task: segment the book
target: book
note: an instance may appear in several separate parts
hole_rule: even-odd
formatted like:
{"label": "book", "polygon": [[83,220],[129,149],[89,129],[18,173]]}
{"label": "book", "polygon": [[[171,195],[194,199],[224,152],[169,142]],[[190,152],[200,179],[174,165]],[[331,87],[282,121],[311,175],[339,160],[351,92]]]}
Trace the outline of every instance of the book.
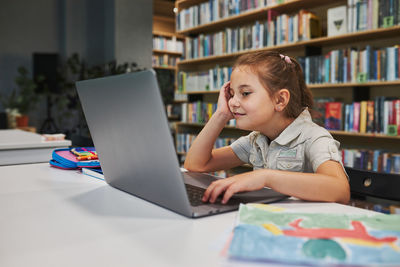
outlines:
{"label": "book", "polygon": [[341,5],[343,6],[340,6],[328,9],[327,14],[327,20],[328,36],[333,36],[337,35],[346,34],[347,32],[347,9],[346,5]]}
{"label": "book", "polygon": [[357,132],[360,131],[360,102],[354,102],[353,105],[353,132]]}
{"label": "book", "polygon": [[343,103],[339,102],[328,102],[327,104],[326,102],[325,115],[325,128],[329,130],[341,130],[342,128],[342,111]]}
{"label": "book", "polygon": [[101,169],[102,168],[88,168],[84,167],[86,168],[82,168],[82,173],[89,176],[102,180],[104,180],[104,175]]}
{"label": "book", "polygon": [[335,100],[331,97],[327,97],[329,98],[315,98],[314,101],[314,108],[313,108],[311,113],[313,121],[317,124],[323,127],[324,127],[325,123],[325,117],[326,103],[328,102],[332,102]]}
{"label": "book", "polygon": [[366,110],[367,114],[366,121],[366,132],[369,133],[373,133],[374,131],[374,119],[378,119],[376,118],[374,118],[374,101],[367,101],[367,106]]}
{"label": "book", "polygon": [[360,110],[360,128],[359,132],[362,133],[366,133],[367,125],[367,101],[361,101]]}

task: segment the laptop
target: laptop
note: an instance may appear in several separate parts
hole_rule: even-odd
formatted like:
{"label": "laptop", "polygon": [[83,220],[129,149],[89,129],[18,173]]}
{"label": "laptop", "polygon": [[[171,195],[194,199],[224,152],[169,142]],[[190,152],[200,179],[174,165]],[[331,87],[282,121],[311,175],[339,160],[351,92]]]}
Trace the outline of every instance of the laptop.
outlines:
{"label": "laptop", "polygon": [[[240,203],[256,202],[261,203],[268,203],[278,201],[287,197],[270,189],[264,189],[257,191],[236,194],[227,204],[215,203],[214,204],[201,202],[202,193],[217,177],[202,173],[182,172],[179,164],[162,99],[155,74],[153,70],[137,72],[77,82],[76,87],[92,138],[98,154],[106,182],[113,187],[188,217],[196,218],[228,211],[237,210]],[[197,199],[189,199],[192,190],[197,191]]]}

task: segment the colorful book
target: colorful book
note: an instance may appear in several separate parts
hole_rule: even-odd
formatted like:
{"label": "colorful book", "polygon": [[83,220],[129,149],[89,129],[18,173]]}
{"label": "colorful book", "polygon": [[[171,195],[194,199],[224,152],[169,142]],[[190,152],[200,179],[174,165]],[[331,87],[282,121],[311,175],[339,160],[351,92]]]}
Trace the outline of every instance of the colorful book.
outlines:
{"label": "colorful book", "polygon": [[311,114],[312,114],[313,121],[317,124],[323,127],[324,127],[325,123],[325,117],[326,103],[329,102],[333,102],[334,100],[333,98],[329,97],[327,98],[318,98],[314,99],[314,106]]}
{"label": "colorful book", "polygon": [[359,132],[360,128],[360,102],[354,102],[353,105],[353,131],[355,132]]}
{"label": "colorful book", "polygon": [[369,133],[373,133],[374,131],[374,101],[367,101],[367,111],[366,128],[366,132]]}
{"label": "colorful book", "polygon": [[341,130],[342,128],[342,110],[343,104],[340,102],[328,102],[327,104],[326,102],[325,122],[325,128],[329,130]]}

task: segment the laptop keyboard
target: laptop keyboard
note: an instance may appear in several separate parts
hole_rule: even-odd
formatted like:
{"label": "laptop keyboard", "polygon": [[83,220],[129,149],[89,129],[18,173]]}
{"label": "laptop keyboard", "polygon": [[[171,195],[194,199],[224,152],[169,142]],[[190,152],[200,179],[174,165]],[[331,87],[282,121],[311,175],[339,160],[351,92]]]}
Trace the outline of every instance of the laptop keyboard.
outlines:
{"label": "laptop keyboard", "polygon": [[[206,189],[188,184],[185,184],[187,193],[188,195],[190,204],[194,207],[197,206],[211,204],[209,203],[205,203],[201,200]],[[228,202],[227,204],[232,205],[238,205],[243,202],[239,199],[236,199],[234,195]],[[216,201],[216,203],[220,203],[223,197],[219,196]]]}
{"label": "laptop keyboard", "polygon": [[205,189],[195,186],[189,184],[185,184],[187,192],[189,199],[191,205],[194,206],[204,205],[205,203],[201,200],[205,191]]}

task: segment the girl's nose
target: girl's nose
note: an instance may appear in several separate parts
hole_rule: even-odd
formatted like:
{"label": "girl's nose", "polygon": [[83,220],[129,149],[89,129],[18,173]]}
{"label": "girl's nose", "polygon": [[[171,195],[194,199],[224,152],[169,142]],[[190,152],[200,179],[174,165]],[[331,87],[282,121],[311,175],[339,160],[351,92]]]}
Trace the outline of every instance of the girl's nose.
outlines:
{"label": "girl's nose", "polygon": [[240,104],[238,99],[237,96],[234,95],[234,96],[229,99],[229,104],[233,107],[238,107],[239,105]]}

